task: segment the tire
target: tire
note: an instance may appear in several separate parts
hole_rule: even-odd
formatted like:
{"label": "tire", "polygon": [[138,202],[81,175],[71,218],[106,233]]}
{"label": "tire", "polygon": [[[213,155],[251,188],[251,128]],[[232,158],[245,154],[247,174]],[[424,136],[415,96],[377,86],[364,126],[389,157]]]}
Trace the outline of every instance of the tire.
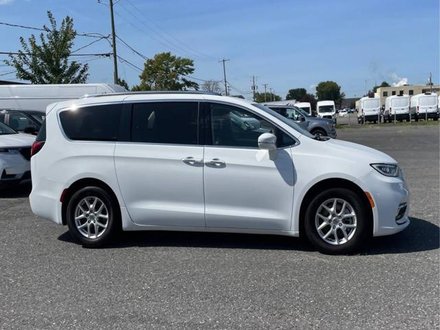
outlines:
{"label": "tire", "polygon": [[[306,211],[304,227],[306,236],[311,244],[321,252],[328,254],[352,254],[358,250],[369,236],[371,232],[372,219],[368,219],[366,206],[358,195],[351,190],[344,188],[330,188],[318,194],[309,205]],[[349,216],[349,214],[354,214],[354,216]],[[342,218],[343,213],[346,217]],[[329,219],[330,215],[333,218]]]}
{"label": "tire", "polygon": [[327,133],[322,129],[318,128],[313,130],[312,130],[311,134],[321,136],[327,136]]}
{"label": "tire", "polygon": [[66,219],[70,234],[85,247],[100,247],[108,243],[120,227],[120,223],[119,214],[116,210],[117,204],[106,190],[95,186],[89,186],[80,189],[73,194],[67,207],[66,214]]}

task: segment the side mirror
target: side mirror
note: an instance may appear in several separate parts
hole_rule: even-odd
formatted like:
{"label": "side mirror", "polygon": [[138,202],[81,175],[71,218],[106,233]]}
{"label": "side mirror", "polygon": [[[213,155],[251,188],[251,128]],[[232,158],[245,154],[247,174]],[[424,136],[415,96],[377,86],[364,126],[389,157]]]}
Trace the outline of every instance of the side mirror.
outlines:
{"label": "side mirror", "polygon": [[277,148],[276,144],[277,138],[274,134],[270,133],[262,133],[258,138],[258,146],[260,149],[271,150],[276,150]]}

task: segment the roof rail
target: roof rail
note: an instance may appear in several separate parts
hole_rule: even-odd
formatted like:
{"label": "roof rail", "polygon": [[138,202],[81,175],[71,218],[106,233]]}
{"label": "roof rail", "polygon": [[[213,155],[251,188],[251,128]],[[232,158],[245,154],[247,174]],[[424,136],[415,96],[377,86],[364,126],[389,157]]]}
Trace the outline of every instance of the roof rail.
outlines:
{"label": "roof rail", "polygon": [[86,94],[81,98],[98,97],[112,96],[133,95],[145,95],[166,94],[187,94],[208,95],[212,95],[221,96],[221,94],[212,92],[202,91],[129,91],[125,92],[120,92],[101,94]]}

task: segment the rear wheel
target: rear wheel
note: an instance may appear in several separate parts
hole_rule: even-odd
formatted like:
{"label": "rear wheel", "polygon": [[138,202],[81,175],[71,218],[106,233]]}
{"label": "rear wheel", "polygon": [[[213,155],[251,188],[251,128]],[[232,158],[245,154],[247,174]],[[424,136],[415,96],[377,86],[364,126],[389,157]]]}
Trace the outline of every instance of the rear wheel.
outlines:
{"label": "rear wheel", "polygon": [[304,227],[307,238],[320,252],[331,254],[349,254],[357,251],[362,244],[369,235],[371,219],[368,218],[365,205],[358,195],[351,190],[344,188],[331,188],[320,193],[314,198],[307,209]]}
{"label": "rear wheel", "polygon": [[90,247],[99,247],[109,242],[117,230],[119,219],[118,214],[115,209],[116,206],[108,192],[99,187],[89,186],[76,191],[71,198],[67,207],[66,216],[68,228],[72,236],[85,246]]}

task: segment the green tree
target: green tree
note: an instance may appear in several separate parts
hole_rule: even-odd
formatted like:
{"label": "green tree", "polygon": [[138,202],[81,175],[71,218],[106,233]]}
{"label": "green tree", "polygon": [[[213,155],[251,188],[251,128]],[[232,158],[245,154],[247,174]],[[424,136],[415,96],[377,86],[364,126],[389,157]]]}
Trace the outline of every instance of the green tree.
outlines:
{"label": "green tree", "polygon": [[193,89],[198,90],[200,85],[186,78],[186,77],[194,72],[193,60],[186,58],[177,57],[169,52],[157,53],[152,59],[147,59],[144,65],[144,69],[140,77],[141,80],[139,85],[133,87],[133,90],[182,90]]}
{"label": "green tree", "polygon": [[130,89],[127,82],[124,79],[118,78],[117,83],[118,81],[118,85],[124,87],[128,92]]}
{"label": "green tree", "polygon": [[204,82],[200,85],[201,90],[208,92],[217,93],[221,94],[220,93],[222,92],[222,88],[220,86],[220,82],[218,81],[212,80],[208,80]]}
{"label": "green tree", "polygon": [[340,91],[341,88],[336,82],[332,81],[325,81],[319,83],[316,88],[316,93],[318,100],[331,100],[335,101],[336,104],[340,106],[340,105],[342,101],[345,96],[345,94]]}
{"label": "green tree", "polygon": [[67,16],[63,19],[60,29],[57,29],[56,21],[51,12],[49,10],[47,13],[51,27],[43,26],[44,31],[39,36],[40,45],[38,43],[35,35],[31,35],[27,43],[23,37],[19,37],[22,48],[17,55],[10,55],[9,60],[5,60],[5,63],[15,68],[17,78],[29,81],[36,84],[58,84],[81,83],[86,82],[88,75],[88,65],[69,60],[76,33],[73,27],[73,19]]}
{"label": "green tree", "polygon": [[298,101],[305,97],[307,93],[306,89],[302,88],[298,88],[294,89],[291,89],[289,90],[287,95],[286,96],[286,100],[296,100]]}
{"label": "green tree", "polygon": [[[268,92],[264,93],[257,93],[259,92],[255,93],[255,102],[260,103],[264,102],[277,101],[281,101],[282,98],[280,96],[273,93]],[[265,95],[266,93],[266,97]]]}
{"label": "green tree", "polygon": [[374,94],[375,93],[376,93],[378,88],[383,87],[390,87],[390,84],[385,81],[384,81],[379,85],[374,86],[372,90]]}

